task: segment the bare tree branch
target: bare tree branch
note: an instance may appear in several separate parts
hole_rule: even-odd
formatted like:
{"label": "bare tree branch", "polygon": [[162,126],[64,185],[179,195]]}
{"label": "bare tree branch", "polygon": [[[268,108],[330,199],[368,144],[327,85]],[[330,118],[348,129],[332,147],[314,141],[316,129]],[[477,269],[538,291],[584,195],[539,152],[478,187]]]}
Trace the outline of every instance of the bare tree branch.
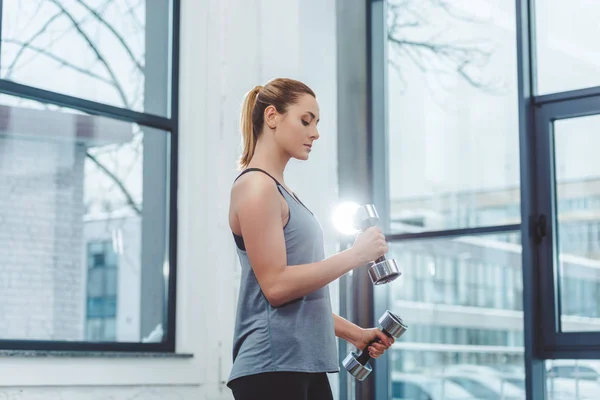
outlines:
{"label": "bare tree branch", "polygon": [[[416,0],[396,0],[390,4],[388,15],[389,26],[387,36],[388,40],[397,57],[406,56],[420,71],[443,75],[452,72],[461,78],[470,85],[479,89],[492,92],[497,89],[493,82],[482,78],[482,74],[478,74],[489,62],[493,53],[488,43],[482,40],[468,42],[454,41],[447,39],[445,34],[439,33],[442,38],[435,37],[422,38],[422,32],[415,30],[430,24],[425,14],[424,2]],[[446,0],[428,0],[429,5],[440,10],[446,15],[452,18],[471,23],[479,22],[479,20],[468,15],[461,13]],[[397,58],[390,57],[390,64],[402,77],[401,64]],[[415,37],[419,39],[408,39]]]}
{"label": "bare tree branch", "polygon": [[[32,44],[37,38],[41,37],[55,20],[64,14],[62,12],[58,12],[45,23],[30,39],[25,42],[25,45]],[[6,74],[6,79],[10,79],[17,64],[20,58],[24,53],[25,48],[21,48],[18,52],[8,68]],[[49,48],[55,43],[71,31],[75,27],[71,27],[73,28],[68,29],[63,32],[50,43],[45,43],[44,46]],[[109,5],[113,0],[107,0],[99,7],[102,9]],[[82,24],[88,20],[84,17],[79,24]],[[35,14],[39,13],[39,4],[37,9]],[[22,63],[18,66],[22,67],[25,63]]]}
{"label": "bare tree branch", "polygon": [[141,1],[134,5],[131,5],[128,0],[124,0],[125,5],[126,3],[127,9],[127,14],[129,14],[135,23],[137,27],[143,30],[144,28],[144,24],[138,20],[138,19],[135,15],[134,9],[140,6]]}
{"label": "bare tree branch", "polygon": [[121,34],[110,24],[94,9],[82,0],[75,0],[85,8],[103,25],[113,34],[122,45],[129,56],[137,68],[143,73],[143,67],[139,61],[135,57],[129,46],[125,41]]}
{"label": "bare tree branch", "polygon": [[138,216],[141,216],[141,210],[139,206],[135,202],[133,198],[119,177],[118,177],[111,171],[105,166],[95,157],[88,152],[87,151],[86,156],[116,184],[125,197],[128,205],[135,211]]}
{"label": "bare tree branch", "polygon": [[421,71],[422,72],[426,72],[429,70],[428,69],[422,59],[421,54],[410,47],[405,47],[400,49],[402,51],[406,54]]}
{"label": "bare tree branch", "polygon": [[122,100],[125,107],[129,108],[129,103],[125,94],[121,87],[117,78],[113,70],[106,60],[101,54],[96,46],[92,41],[88,35],[84,32],[79,24],[75,19],[72,14],[68,12],[58,0],[51,0],[69,19],[72,23],[75,28],[81,36],[86,42],[90,48],[95,54],[98,59],[104,66],[111,78],[115,83],[114,87],[115,87],[119,94]]}
{"label": "bare tree branch", "polygon": [[26,49],[36,52],[49,58],[57,62],[63,66],[73,69],[75,71],[93,78],[98,80],[109,85],[114,86],[114,82],[110,80],[92,72],[85,68],[80,67],[56,55],[45,49],[40,48],[35,46],[28,43],[21,42],[13,39],[3,39],[3,42],[17,45],[21,47],[19,51],[20,53]]}
{"label": "bare tree branch", "polygon": [[[63,13],[58,12],[47,21],[28,41],[23,43],[22,46],[17,53],[11,63],[7,68],[6,79],[11,79],[13,70],[26,48],[31,45],[32,42],[43,34],[54,21],[60,17]],[[3,42],[7,42],[7,39],[3,39]]]}

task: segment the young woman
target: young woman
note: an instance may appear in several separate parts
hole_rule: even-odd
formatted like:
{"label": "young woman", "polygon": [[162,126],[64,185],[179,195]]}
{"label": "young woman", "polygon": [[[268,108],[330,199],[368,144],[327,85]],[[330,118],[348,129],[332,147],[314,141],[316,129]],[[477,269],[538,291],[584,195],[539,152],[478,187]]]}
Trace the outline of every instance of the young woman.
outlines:
{"label": "young woman", "polygon": [[243,149],[239,164],[242,171],[233,184],[230,202],[229,222],[236,244],[242,272],[234,336],[233,366],[228,383],[236,400],[261,399],[310,400],[333,399],[326,372],[339,372],[336,336],[344,339],[361,350],[376,337],[381,341],[368,347],[370,355],[377,359],[394,341],[376,328],[364,329],[332,313],[328,284],[353,269],[363,266],[388,252],[384,235],[378,227],[371,228],[356,236],[353,247],[327,258],[324,254],[323,232],[314,215],[284,182],[284,171],[290,158],[307,160],[318,137],[319,109],[314,92],[302,82],[289,79],[275,79],[248,92],[244,100],[241,122]]}

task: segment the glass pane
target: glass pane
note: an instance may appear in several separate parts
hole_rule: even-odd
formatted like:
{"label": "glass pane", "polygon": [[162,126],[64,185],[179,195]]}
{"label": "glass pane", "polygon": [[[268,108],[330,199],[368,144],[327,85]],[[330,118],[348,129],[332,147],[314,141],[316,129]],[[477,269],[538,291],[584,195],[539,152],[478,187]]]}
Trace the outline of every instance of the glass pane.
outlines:
{"label": "glass pane", "polygon": [[100,297],[105,295],[106,289],[106,285],[105,270],[101,269],[88,269],[87,288],[87,293],[88,299],[92,297]]}
{"label": "glass pane", "polygon": [[509,237],[506,234],[398,242],[390,244],[389,258],[395,258],[403,270],[403,275],[390,286],[389,308],[396,311],[408,326],[408,330],[394,345],[390,356],[393,398],[412,395],[415,386],[426,393],[428,399],[525,399],[525,391],[521,264],[521,245],[507,241]]}
{"label": "glass pane", "polygon": [[106,1],[96,0],[74,1],[58,0],[54,1],[23,0],[2,2],[2,36],[0,77],[23,84],[129,109],[168,116],[169,50],[170,0],[153,0],[148,8],[145,1],[132,1],[126,0]]}
{"label": "glass pane", "polygon": [[600,11],[600,3],[593,0],[571,0],[567,2],[560,0],[545,0],[535,2],[535,16],[536,32],[535,37],[537,73],[537,94],[547,94],[596,86],[600,85],[600,44],[597,39],[600,34],[600,26],[597,18]]}
{"label": "glass pane", "polygon": [[[169,133],[115,120],[50,108],[34,102],[36,108],[20,105],[13,97],[1,96],[0,101],[0,246],[0,287],[5,300],[0,305],[0,339],[70,340],[75,341],[105,337],[103,332],[109,332],[115,341],[141,341],[156,329],[158,341],[162,340],[165,291],[165,262],[168,252],[168,195]],[[92,321],[105,318],[115,319],[115,328]]]}
{"label": "glass pane", "polygon": [[388,71],[389,187],[391,232],[410,232],[520,223],[517,68],[516,55],[515,2],[500,0],[480,1],[390,2],[388,17]]}
{"label": "glass pane", "polygon": [[562,331],[600,331],[600,160],[597,153],[600,143],[600,115],[554,121],[554,140],[559,259],[559,275],[561,286],[561,317]]}
{"label": "glass pane", "polygon": [[114,268],[110,268],[105,270],[105,290],[104,294],[108,296],[118,296],[118,275],[119,271]]}
{"label": "glass pane", "polygon": [[600,361],[594,360],[547,360],[546,365],[547,381],[546,385],[547,397],[550,400],[578,400],[597,399],[600,392]]}

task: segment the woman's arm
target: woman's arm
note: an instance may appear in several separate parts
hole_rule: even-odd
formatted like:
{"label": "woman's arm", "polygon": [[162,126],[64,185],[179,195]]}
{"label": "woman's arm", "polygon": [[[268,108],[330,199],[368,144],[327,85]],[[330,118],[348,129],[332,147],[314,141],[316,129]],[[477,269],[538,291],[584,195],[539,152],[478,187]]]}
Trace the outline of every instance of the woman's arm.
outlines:
{"label": "woman's arm", "polygon": [[339,253],[319,262],[292,266],[286,265],[287,258],[283,228],[281,195],[271,179],[264,174],[257,174],[234,185],[232,200],[246,248],[247,254],[259,284],[268,301],[276,307],[306,295],[328,284],[351,270],[364,265],[387,252],[387,244],[379,228],[370,228],[360,235],[352,248]]}
{"label": "woman's arm", "polygon": [[380,339],[381,343],[375,343],[370,346],[368,350],[372,358],[376,358],[383,354],[394,342],[394,339],[387,336],[379,328],[364,329],[349,321],[333,313],[334,323],[334,327],[336,336],[345,340],[360,350],[363,350],[367,345],[369,343],[376,338]]}
{"label": "woman's arm", "polygon": [[345,319],[334,313],[333,315],[334,321],[335,335],[340,338],[345,340],[350,343],[356,346],[358,339],[361,335],[362,328],[355,324]]}

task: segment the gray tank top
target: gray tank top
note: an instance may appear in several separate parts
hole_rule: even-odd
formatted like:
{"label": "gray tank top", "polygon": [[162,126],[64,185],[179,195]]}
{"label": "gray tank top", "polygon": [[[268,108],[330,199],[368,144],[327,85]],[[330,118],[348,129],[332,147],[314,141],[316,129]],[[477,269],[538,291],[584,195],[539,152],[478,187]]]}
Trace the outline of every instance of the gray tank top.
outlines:
{"label": "gray tank top", "polygon": [[[227,383],[239,377],[265,372],[281,371],[310,372],[339,372],[338,358],[331,305],[329,287],[324,287],[279,307],[272,307],[263,294],[251,266],[241,237],[234,235],[238,255],[242,270],[234,334],[233,353],[233,367]],[[287,265],[296,265],[316,262],[324,259],[324,245],[322,228],[312,213],[297,198],[288,193],[278,181],[263,170],[252,168],[243,171],[241,175],[250,171],[260,171],[270,176],[289,206],[290,214],[284,231],[287,259]]]}

